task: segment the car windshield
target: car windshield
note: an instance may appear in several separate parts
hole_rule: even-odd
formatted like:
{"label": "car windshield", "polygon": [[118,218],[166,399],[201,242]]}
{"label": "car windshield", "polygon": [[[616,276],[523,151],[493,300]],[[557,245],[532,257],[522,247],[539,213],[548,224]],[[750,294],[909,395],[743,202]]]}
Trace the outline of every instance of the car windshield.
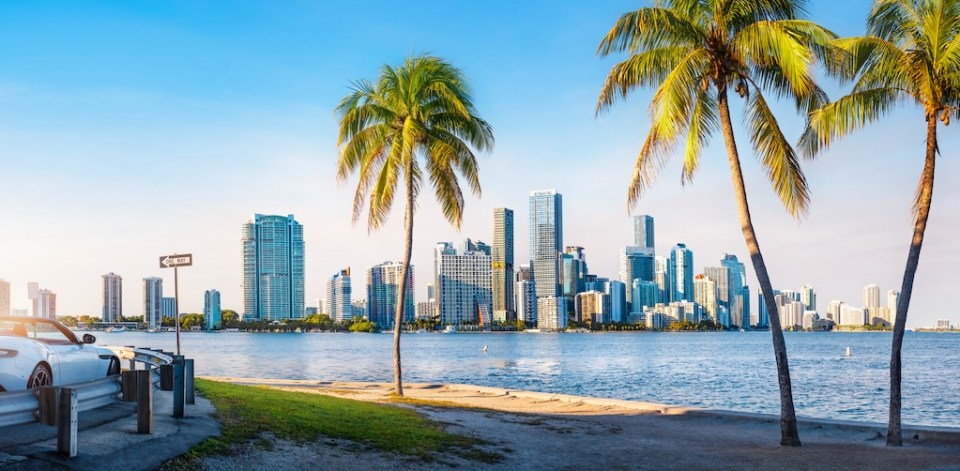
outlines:
{"label": "car windshield", "polygon": [[0,321],[0,336],[9,336],[24,337],[51,344],[69,344],[75,343],[54,325],[42,322],[16,321]]}

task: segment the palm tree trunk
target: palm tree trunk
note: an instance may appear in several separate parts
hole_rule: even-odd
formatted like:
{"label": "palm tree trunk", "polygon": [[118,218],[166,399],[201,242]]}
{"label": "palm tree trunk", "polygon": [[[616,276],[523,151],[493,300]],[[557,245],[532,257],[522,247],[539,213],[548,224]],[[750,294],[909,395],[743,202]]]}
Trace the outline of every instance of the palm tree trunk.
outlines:
{"label": "palm tree trunk", "polygon": [[721,85],[718,94],[718,101],[722,131],[726,146],[737,203],[742,232],[763,294],[765,304],[770,315],[770,324],[777,367],[781,406],[780,422],[782,446],[801,446],[792,394],[792,389],[785,343],[776,304],[774,300],[772,285],[764,262],[753,226],[746,195],[744,183],[730,117],[726,87]]}
{"label": "palm tree trunk", "polygon": [[890,403],[887,442],[889,446],[902,446],[901,397],[902,366],[901,353],[907,315],[927,222],[931,206],[934,181],[935,159],[937,151],[937,119],[936,112],[927,117],[927,141],[925,163],[921,176],[916,206],[916,221],[897,306],[892,343],[890,367]]}
{"label": "palm tree trunk", "polygon": [[400,340],[406,303],[406,295],[410,266],[413,238],[414,195],[413,188],[412,160],[407,166],[405,173],[406,179],[406,191],[405,232],[405,244],[401,277],[398,285],[397,302],[395,314],[394,335],[394,345],[395,395],[404,396],[403,390],[401,364]]}

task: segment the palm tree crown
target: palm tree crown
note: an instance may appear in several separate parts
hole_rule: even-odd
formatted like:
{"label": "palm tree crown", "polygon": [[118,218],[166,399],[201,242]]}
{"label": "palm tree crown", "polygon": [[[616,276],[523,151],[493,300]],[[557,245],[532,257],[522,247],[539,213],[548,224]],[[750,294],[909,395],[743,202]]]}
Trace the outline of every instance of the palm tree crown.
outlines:
{"label": "palm tree crown", "polygon": [[812,77],[812,64],[825,56],[826,48],[822,46],[833,37],[832,33],[809,21],[797,19],[803,12],[803,2],[794,0],[663,0],[650,7],[624,14],[602,41],[597,53],[628,52],[631,57],[613,67],[601,92],[596,111],[601,112],[637,87],[656,86],[650,109],[652,125],[637,160],[628,195],[628,207],[634,205],[662,167],[676,144],[685,134],[683,180],[688,182],[697,170],[702,149],[711,136],[721,128],[718,118],[718,98],[731,87],[746,101],[745,113],[753,147],[778,196],[792,215],[799,216],[805,212],[809,201],[807,184],[793,148],[782,133],[763,93],[765,89],[778,97],[791,97],[804,112],[826,100]]}
{"label": "palm tree crown", "polygon": [[445,217],[456,227],[460,227],[464,201],[457,174],[462,175],[473,193],[479,195],[481,191],[478,175],[476,157],[471,147],[483,152],[491,148],[494,141],[490,125],[478,117],[462,72],[441,59],[430,56],[416,56],[408,59],[399,67],[383,66],[378,80],[374,83],[364,80],[355,83],[352,92],[339,103],[337,110],[340,120],[338,146],[341,150],[337,168],[337,179],[343,181],[356,171],[359,177],[353,204],[353,219],[357,222],[363,210],[364,202],[368,200],[368,228],[377,230],[385,221],[393,202],[398,180],[402,179],[411,184],[412,200],[419,194],[423,172],[416,156],[422,156],[427,175],[433,186]]}

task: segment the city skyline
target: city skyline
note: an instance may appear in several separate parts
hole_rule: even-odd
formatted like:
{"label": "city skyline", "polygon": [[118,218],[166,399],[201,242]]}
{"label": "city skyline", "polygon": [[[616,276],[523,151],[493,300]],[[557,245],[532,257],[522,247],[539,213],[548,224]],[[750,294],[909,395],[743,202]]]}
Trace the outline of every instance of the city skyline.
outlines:
{"label": "city skyline", "polygon": [[[0,185],[0,198],[10,202],[10,229],[0,236],[0,277],[11,282],[11,309],[31,308],[23,287],[32,280],[56,293],[57,313],[97,315],[102,310],[101,274],[113,272],[132,281],[160,275],[172,287],[172,275],[157,268],[157,255],[193,252],[197,263],[180,274],[181,312],[202,312],[205,289],[220,289],[224,308],[242,310],[236,226],[253,212],[296,215],[306,228],[307,264],[305,299],[322,297],[326,277],[342,266],[367,267],[402,255],[402,215],[394,214],[382,230],[369,235],[364,225],[350,225],[351,187],[335,185],[336,129],[332,109],[353,78],[372,76],[382,63],[397,63],[413,51],[430,51],[463,68],[473,87],[478,111],[493,124],[498,146],[479,160],[483,199],[467,196],[462,232],[452,230],[431,198],[420,199],[412,265],[428,267],[434,243],[469,236],[491,241],[490,215],[493,207],[515,208],[515,260],[526,263],[527,190],[552,187],[564,195],[564,245],[586,247],[592,272],[616,277],[618,248],[632,244],[632,221],[624,208],[626,186],[647,119],[648,90],[597,119],[592,109],[611,60],[595,58],[594,50],[602,34],[630,5],[612,1],[539,8],[545,4],[450,5],[469,25],[455,21],[441,28],[399,32],[391,26],[409,16],[395,5],[383,8],[370,27],[360,24],[340,5],[274,5],[270,8],[241,2],[228,11],[201,4],[65,6],[1,5],[0,23],[14,48],[0,52],[6,66],[0,73],[0,124],[7,185]],[[743,158],[747,189],[774,288],[815,286],[821,298],[859,303],[865,283],[899,291],[911,226],[910,207],[920,169],[923,135],[915,124],[921,112],[908,107],[875,127],[854,135],[817,160],[802,162],[813,193],[809,217],[797,223],[785,214],[750,155]],[[722,146],[708,146],[696,184],[679,185],[679,159],[672,160],[635,212],[657,217],[658,254],[683,241],[695,250],[698,260],[716,260],[730,252],[749,265],[736,217]],[[960,258],[952,243],[953,228],[960,226],[960,189],[937,185],[933,211],[912,299],[908,327],[931,325],[938,319],[952,317],[950,275]],[[841,35],[860,33],[869,2],[852,0],[838,5],[812,4],[810,14]],[[801,121],[788,104],[779,103],[775,111],[792,139],[799,135]],[[143,305],[135,282],[128,284],[123,314],[139,315]],[[341,53],[336,38],[358,28],[369,38]],[[941,183],[960,171],[957,159],[940,159]],[[940,145],[947,156],[960,142],[952,133],[942,133]],[[502,48],[490,38],[514,44],[533,34],[537,44]],[[834,99],[842,88],[827,81],[826,89]],[[539,77],[544,70],[565,70],[545,81]],[[746,285],[758,287],[750,266]],[[204,20],[213,14],[223,19],[215,26]],[[415,297],[425,299],[423,282]]]}

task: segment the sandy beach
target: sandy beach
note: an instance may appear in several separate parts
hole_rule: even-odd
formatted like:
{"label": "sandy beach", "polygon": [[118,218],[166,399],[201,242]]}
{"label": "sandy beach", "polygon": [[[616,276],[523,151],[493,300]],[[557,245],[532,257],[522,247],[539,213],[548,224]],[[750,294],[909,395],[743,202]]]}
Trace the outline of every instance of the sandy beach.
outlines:
{"label": "sandy beach", "polygon": [[[925,469],[960,469],[960,429],[905,428],[906,445],[901,448],[887,448],[882,437],[883,425],[827,421],[801,421],[802,448],[779,447],[779,427],[777,417],[697,409],[631,401],[612,400],[463,385],[407,384],[404,394],[417,402],[399,405],[417,410],[444,425],[448,431],[485,440],[483,450],[503,456],[498,463],[481,463],[452,455],[425,462],[369,449],[361,444],[325,439],[314,443],[294,443],[273,439],[272,449],[249,446],[232,455],[206,458],[202,466],[207,469],[285,469],[311,463],[323,469],[548,469],[792,469],[881,469],[902,470]],[[391,385],[383,383],[329,382],[218,377],[213,380],[315,393],[373,402],[391,402]]]}

